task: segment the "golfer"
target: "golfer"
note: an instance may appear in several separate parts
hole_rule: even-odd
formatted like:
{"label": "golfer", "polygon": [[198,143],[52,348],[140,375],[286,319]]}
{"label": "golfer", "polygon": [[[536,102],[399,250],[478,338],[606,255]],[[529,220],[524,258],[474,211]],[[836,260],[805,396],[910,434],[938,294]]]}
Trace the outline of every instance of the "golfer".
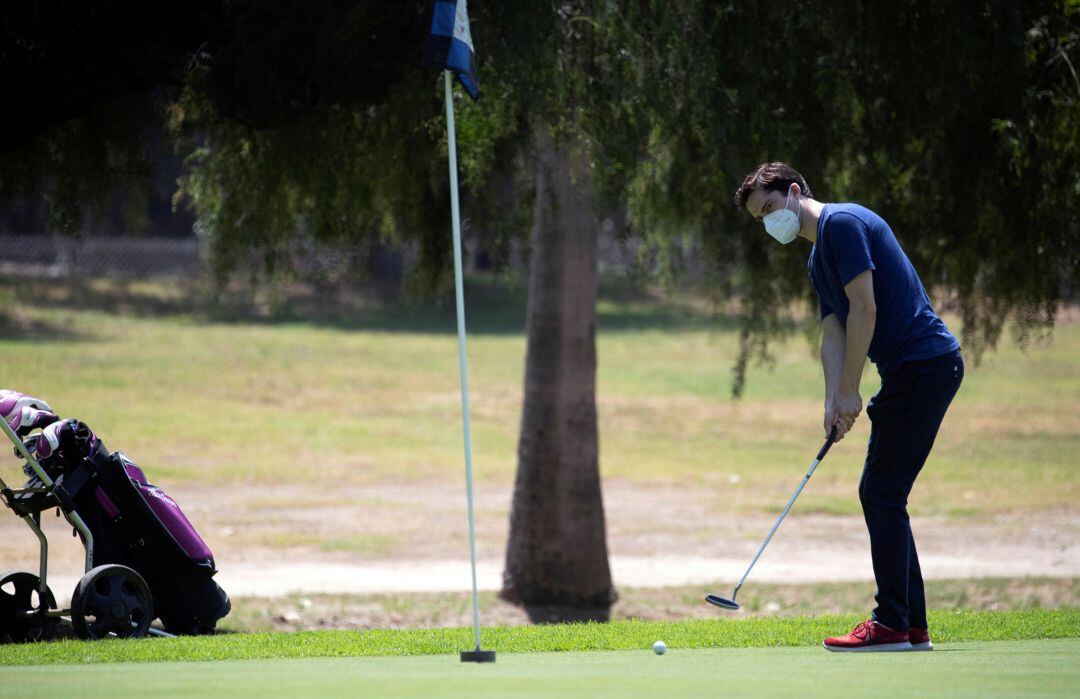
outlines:
{"label": "golfer", "polygon": [[735,204],[763,222],[766,232],[785,246],[800,236],[812,244],[808,261],[809,275],[818,296],[823,334],[821,352],[825,386],[824,427],[826,434],[835,428],[839,440],[851,429],[862,409],[860,381],[867,356],[876,364],[882,385],[866,406],[872,429],[858,492],[870,538],[877,604],[871,617],[846,635],[823,640],[830,651],[931,650],[923,581],[906,506],[909,493],[930,452],[944,416],[963,379],[964,365],[958,342],[934,310],[919,277],[886,222],[871,210],[853,203],[823,203],[814,199],[804,177],[783,162],[764,163],[747,176],[735,194]]}

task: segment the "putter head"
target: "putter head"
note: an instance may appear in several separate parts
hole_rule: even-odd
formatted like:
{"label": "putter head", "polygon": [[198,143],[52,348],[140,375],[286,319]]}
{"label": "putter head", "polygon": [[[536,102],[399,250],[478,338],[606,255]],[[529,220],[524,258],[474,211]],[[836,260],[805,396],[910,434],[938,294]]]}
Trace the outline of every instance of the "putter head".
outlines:
{"label": "putter head", "polygon": [[732,599],[725,598],[712,594],[707,594],[705,599],[708,603],[721,608],[729,610],[737,610],[740,608],[739,604]]}

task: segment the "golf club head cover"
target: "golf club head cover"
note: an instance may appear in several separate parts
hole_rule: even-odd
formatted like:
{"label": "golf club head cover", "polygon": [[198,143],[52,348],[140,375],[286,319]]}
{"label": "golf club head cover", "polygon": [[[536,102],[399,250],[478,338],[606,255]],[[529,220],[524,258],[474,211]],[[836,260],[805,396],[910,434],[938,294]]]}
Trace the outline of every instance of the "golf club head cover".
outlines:
{"label": "golf club head cover", "polygon": [[68,419],[47,425],[33,441],[33,450],[41,466],[51,473],[57,473],[81,463],[83,459],[93,455],[99,444],[97,437],[87,425],[76,419]]}
{"label": "golf club head cover", "polygon": [[21,437],[36,429],[43,428],[58,421],[59,417],[55,414],[46,410],[42,410],[28,406],[24,406],[18,415],[11,417],[8,422],[14,432]]}
{"label": "golf club head cover", "polygon": [[[13,430],[21,437],[32,430],[49,424],[57,419],[50,406],[43,400],[15,391],[14,390],[0,390],[0,416],[8,422]],[[47,418],[51,415],[52,419]]]}

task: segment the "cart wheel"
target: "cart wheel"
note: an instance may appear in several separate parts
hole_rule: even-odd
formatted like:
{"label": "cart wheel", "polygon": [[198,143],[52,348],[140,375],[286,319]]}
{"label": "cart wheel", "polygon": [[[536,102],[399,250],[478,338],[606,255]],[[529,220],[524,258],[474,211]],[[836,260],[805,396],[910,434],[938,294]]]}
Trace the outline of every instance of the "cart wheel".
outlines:
{"label": "cart wheel", "polygon": [[[34,573],[19,571],[7,571],[0,575],[0,643],[20,642],[42,640],[49,638],[55,629],[56,623],[55,619],[45,617],[43,611],[56,609],[56,601],[50,589],[46,588],[45,599],[40,599],[39,585],[41,580]],[[28,613],[36,610],[43,613],[32,615]]]}
{"label": "cart wheel", "polygon": [[78,584],[73,594],[71,608],[72,624],[77,635],[84,639],[101,639],[112,633],[119,637],[141,637],[146,635],[153,618],[152,598],[148,585],[135,570],[121,565],[110,564],[96,567],[85,574]]}

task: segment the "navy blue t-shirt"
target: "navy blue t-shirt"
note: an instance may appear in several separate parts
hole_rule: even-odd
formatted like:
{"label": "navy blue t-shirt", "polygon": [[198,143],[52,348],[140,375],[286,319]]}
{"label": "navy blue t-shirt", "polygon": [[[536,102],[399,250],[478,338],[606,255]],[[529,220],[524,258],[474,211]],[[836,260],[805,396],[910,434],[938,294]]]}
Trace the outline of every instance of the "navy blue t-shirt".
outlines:
{"label": "navy blue t-shirt", "polygon": [[933,309],[928,296],[913,266],[901,248],[888,224],[874,212],[857,204],[842,203],[824,205],[818,224],[817,237],[808,260],[809,275],[819,297],[821,318],[834,313],[845,328],[850,304],[843,288],[861,273],[872,269],[873,288],[877,310],[875,330],[867,353],[883,377],[903,361],[928,359],[959,349],[959,343]]}

